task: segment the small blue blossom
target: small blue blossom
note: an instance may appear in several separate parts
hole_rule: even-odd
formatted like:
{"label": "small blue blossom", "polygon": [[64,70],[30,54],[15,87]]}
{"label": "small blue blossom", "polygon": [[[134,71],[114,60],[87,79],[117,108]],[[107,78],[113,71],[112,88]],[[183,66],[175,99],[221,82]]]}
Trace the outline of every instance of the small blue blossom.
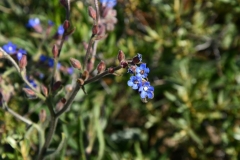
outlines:
{"label": "small blue blossom", "polygon": [[57,34],[59,35],[63,35],[64,31],[63,25],[60,25],[58,28]]}
{"label": "small blue blossom", "polygon": [[143,78],[147,78],[147,76],[150,70],[148,70],[150,69],[146,67],[146,63],[142,63],[139,67],[136,68],[136,75]]}
{"label": "small blue blossom", "polygon": [[132,87],[132,89],[138,89],[141,85],[142,81],[140,77],[136,76],[131,76],[129,81],[127,82],[128,86]]}
{"label": "small blue blossom", "polygon": [[48,60],[48,65],[49,67],[53,67],[54,65],[54,60],[50,58]]}
{"label": "small blue blossom", "polygon": [[22,57],[22,56],[27,54],[26,50],[22,49],[19,49],[17,53],[17,58],[19,61]]}
{"label": "small blue blossom", "polygon": [[103,5],[104,6],[108,6],[106,7],[112,8],[117,4],[117,0],[100,0],[100,1]]}
{"label": "small blue blossom", "polygon": [[48,26],[53,26],[54,24],[54,22],[50,20],[48,20]]}
{"label": "small blue blossom", "polygon": [[154,96],[154,92],[153,94],[154,90],[154,87],[150,86],[150,83],[148,82],[144,82],[140,87],[139,89],[140,95],[142,99],[147,98],[152,99]]}
{"label": "small blue blossom", "polygon": [[[27,79],[31,85],[35,88],[37,87],[37,84],[34,79],[33,79],[29,77],[27,77]],[[29,86],[25,86],[28,88],[29,88]]]}
{"label": "small blue blossom", "polygon": [[72,74],[74,73],[74,68],[73,67],[69,67],[68,69],[67,67],[67,73],[71,75]]}
{"label": "small blue blossom", "polygon": [[40,25],[40,21],[39,18],[33,18],[29,19],[29,20],[27,24],[27,27],[32,28],[33,28],[38,25]]}
{"label": "small blue blossom", "polygon": [[41,55],[39,58],[40,63],[41,62],[45,62],[48,58],[47,56]]}
{"label": "small blue blossom", "polygon": [[8,54],[12,54],[16,52],[17,46],[11,42],[6,43],[8,44],[3,45],[3,47],[2,47],[4,51],[8,53]]}

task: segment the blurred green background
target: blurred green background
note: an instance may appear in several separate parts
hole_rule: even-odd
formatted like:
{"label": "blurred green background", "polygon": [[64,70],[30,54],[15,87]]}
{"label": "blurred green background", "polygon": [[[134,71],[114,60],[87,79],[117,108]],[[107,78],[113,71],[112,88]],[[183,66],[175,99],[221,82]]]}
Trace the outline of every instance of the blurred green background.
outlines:
{"label": "blurred green background", "polygon": [[[123,50],[126,56],[130,58],[140,53],[150,69],[148,79],[155,88],[155,97],[147,103],[142,103],[139,94],[126,85],[130,75],[124,70],[119,71],[117,76],[106,76],[100,83],[96,82],[86,86],[87,96],[80,91],[70,110],[60,118],[55,135],[51,144],[51,148],[56,148],[60,142],[62,131],[66,134],[67,139],[62,150],[55,159],[65,160],[77,159],[132,160],[189,160],[193,159],[202,160],[240,160],[240,55],[240,4],[238,0],[119,0],[116,8],[118,22],[113,32],[109,32],[108,37],[98,42],[96,66],[100,60],[104,60],[109,67],[119,65],[116,59],[119,49]],[[1,46],[11,41],[28,51],[28,74],[33,76],[37,83],[48,84],[49,78],[39,79],[34,73],[40,70],[34,57],[38,53],[51,56],[51,49],[56,40],[50,38],[43,40],[42,36],[25,27],[29,18],[39,17],[43,25],[50,19],[56,24],[51,32],[52,36],[65,19],[65,11],[58,0],[1,0],[0,5],[0,42]],[[0,114],[0,159],[30,159],[37,151],[39,144],[37,130],[26,136],[27,130],[26,125],[1,109]],[[82,61],[85,53],[82,43],[84,41],[88,42],[91,35],[92,20],[88,16],[87,7],[93,3],[89,1],[71,0],[71,25],[77,28],[64,44],[60,60],[63,65],[70,66],[69,61],[70,57],[76,58]],[[24,84],[10,63],[0,60],[0,73],[3,78],[1,86],[5,86],[12,89],[9,107],[35,122],[40,124],[38,116],[41,109],[47,109],[46,105],[36,100],[27,100],[22,91]],[[65,86],[72,83],[73,76],[67,74],[59,73]],[[47,125],[48,118],[42,127]],[[63,90],[59,96],[65,95]]]}

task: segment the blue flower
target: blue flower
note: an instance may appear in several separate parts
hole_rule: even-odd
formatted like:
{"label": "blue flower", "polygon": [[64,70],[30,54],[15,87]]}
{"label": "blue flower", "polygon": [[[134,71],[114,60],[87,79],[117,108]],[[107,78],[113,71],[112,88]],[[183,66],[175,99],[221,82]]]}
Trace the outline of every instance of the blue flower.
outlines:
{"label": "blue flower", "polygon": [[143,78],[147,78],[147,76],[150,70],[148,70],[150,69],[146,67],[146,63],[142,63],[139,67],[136,68],[136,75]]}
{"label": "blue flower", "polygon": [[100,0],[101,3],[105,6],[110,7],[108,8],[112,8],[117,4],[117,0]]}
{"label": "blue flower", "polygon": [[54,24],[55,23],[50,20],[48,20],[48,26],[53,26]]}
{"label": "blue flower", "polygon": [[67,73],[71,75],[72,74],[74,73],[74,68],[73,67],[69,67],[68,69],[67,67]]}
{"label": "blue flower", "polygon": [[137,76],[131,76],[129,81],[127,82],[128,86],[132,87],[132,89],[138,89],[140,86],[142,82],[141,78]]}
{"label": "blue flower", "polygon": [[64,31],[63,25],[60,25],[58,28],[57,34],[59,35],[63,35]]}
{"label": "blue flower", "polygon": [[22,57],[22,56],[27,54],[26,50],[22,49],[19,49],[17,53],[17,58],[19,61]]}
{"label": "blue flower", "polygon": [[6,43],[8,44],[3,45],[3,47],[2,47],[4,51],[8,53],[8,54],[12,54],[16,52],[17,46],[11,42]]}
{"label": "blue flower", "polygon": [[154,87],[150,86],[150,83],[148,82],[144,82],[140,87],[139,89],[140,95],[142,99],[147,98],[152,99],[154,96],[154,92],[153,94],[154,90]]}
{"label": "blue flower", "polygon": [[41,62],[46,62],[44,61],[48,60],[48,57],[44,55],[41,55],[39,58],[40,63]]}
{"label": "blue flower", "polygon": [[32,28],[33,28],[38,25],[40,25],[40,21],[39,18],[33,18],[29,19],[29,20],[27,24],[27,27]]}
{"label": "blue flower", "polygon": [[[35,88],[37,87],[37,83],[35,82],[33,78],[27,77],[27,79],[31,85]],[[26,88],[28,88],[30,87],[26,85]]]}

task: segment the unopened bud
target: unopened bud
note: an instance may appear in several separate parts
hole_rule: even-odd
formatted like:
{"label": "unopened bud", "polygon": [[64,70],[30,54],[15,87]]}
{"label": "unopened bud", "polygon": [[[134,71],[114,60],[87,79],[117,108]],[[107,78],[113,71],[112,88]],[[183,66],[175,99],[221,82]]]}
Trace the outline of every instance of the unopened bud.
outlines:
{"label": "unopened bud", "polygon": [[119,50],[118,54],[118,58],[119,62],[123,62],[121,61],[125,60],[125,55],[123,51],[121,50]]}
{"label": "unopened bud", "polygon": [[58,56],[59,49],[58,48],[56,44],[55,43],[52,49],[53,58],[57,58]]}
{"label": "unopened bud", "polygon": [[62,82],[60,81],[58,81],[54,83],[52,89],[53,92],[59,91],[62,87]]}
{"label": "unopened bud", "polygon": [[89,72],[85,70],[82,75],[82,78],[85,82],[89,77]]}
{"label": "unopened bud", "polygon": [[70,57],[70,62],[73,68],[75,68],[79,70],[83,69],[82,68],[81,64],[77,59],[71,58]]}
{"label": "unopened bud", "polygon": [[96,20],[96,16],[97,18],[96,13],[96,12],[94,8],[90,6],[88,8],[88,13],[90,17],[94,20]]}
{"label": "unopened bud", "polygon": [[122,68],[126,68],[128,66],[128,62],[124,61],[123,62],[122,60],[120,64]]}
{"label": "unopened bud", "polygon": [[108,67],[108,72],[110,73],[114,73],[115,69],[114,71],[114,68],[110,67],[109,69]]}
{"label": "unopened bud", "polygon": [[39,119],[41,123],[45,122],[47,115],[46,114],[46,110],[42,109],[39,114]]}
{"label": "unopened bud", "polygon": [[62,98],[61,101],[64,105],[66,103],[66,99],[64,98]]}
{"label": "unopened bud", "polygon": [[27,56],[24,54],[23,53],[21,60],[20,58],[19,65],[20,69],[22,69],[26,67],[27,65]]}
{"label": "unopened bud", "polygon": [[47,97],[48,95],[48,91],[47,87],[46,87],[43,85],[41,85],[41,90],[43,94]]}
{"label": "unopened bud", "polygon": [[142,55],[138,53],[132,60],[132,63],[137,64],[141,62],[142,60]]}
{"label": "unopened bud", "polygon": [[63,27],[66,32],[68,30],[70,26],[70,22],[67,20],[65,20],[63,24]]}
{"label": "unopened bud", "polygon": [[93,35],[97,35],[98,33],[98,25],[94,25],[92,28],[92,33]]}
{"label": "unopened bud", "polygon": [[36,98],[36,95],[34,91],[28,88],[23,88],[23,90],[29,99],[30,98]]}
{"label": "unopened bud", "polygon": [[104,61],[102,61],[98,64],[97,68],[98,74],[99,74],[105,71],[106,67],[106,65]]}
{"label": "unopened bud", "polygon": [[82,86],[84,84],[84,80],[82,78],[78,78],[80,79],[77,79],[77,82]]}

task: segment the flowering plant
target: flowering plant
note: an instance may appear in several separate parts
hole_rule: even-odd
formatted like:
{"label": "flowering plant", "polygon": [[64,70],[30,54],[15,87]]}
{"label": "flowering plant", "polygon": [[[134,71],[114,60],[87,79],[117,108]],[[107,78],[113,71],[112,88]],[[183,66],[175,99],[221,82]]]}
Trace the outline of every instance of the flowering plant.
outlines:
{"label": "flowering plant", "polygon": [[[133,75],[128,82],[128,85],[139,92],[141,99],[145,102],[149,99],[153,99],[153,94],[154,88],[150,84],[147,79],[148,74],[150,70],[146,67],[146,63],[143,63],[141,53],[131,59],[125,59],[125,54],[120,50],[117,57],[119,62],[117,66],[107,67],[105,61],[101,60],[97,66],[95,71],[95,63],[97,42],[107,37],[107,33],[113,30],[117,21],[116,16],[116,11],[112,8],[116,5],[116,1],[100,1],[101,5],[99,6],[98,1],[94,0],[95,10],[91,5],[88,9],[88,15],[92,18],[93,23],[90,40],[85,46],[86,52],[84,58],[83,64],[77,59],[69,56],[70,67],[59,62],[63,51],[62,50],[64,44],[74,32],[75,28],[71,26],[70,19],[70,0],[60,0],[60,2],[66,11],[66,18],[61,26],[60,25],[55,33],[52,37],[55,41],[52,47],[51,56],[39,53],[34,56],[33,58],[28,55],[26,50],[20,48],[15,44],[9,41],[9,42],[0,47],[0,58],[8,60],[15,68],[26,85],[22,89],[28,99],[38,99],[47,106],[48,111],[41,109],[39,116],[39,123],[36,123],[12,110],[8,104],[11,97],[6,90],[2,89],[0,91],[0,102],[1,108],[8,112],[18,119],[26,123],[29,128],[29,130],[36,129],[39,135],[39,146],[37,150],[37,154],[33,155],[34,159],[42,160],[49,156],[55,156],[62,148],[66,138],[64,132],[62,135],[62,140],[57,148],[53,151],[49,149],[54,134],[58,123],[61,116],[69,110],[77,94],[81,89],[86,95],[88,91],[86,88],[87,84],[97,81],[108,75],[117,74],[116,72],[121,69],[127,69]],[[39,18],[30,18],[26,26],[31,30],[39,34],[44,34],[44,39],[50,37],[50,31],[54,25],[52,21],[49,21],[45,29]],[[64,82],[59,78],[61,73],[75,76],[73,83],[69,86],[64,86]],[[32,74],[28,74],[28,68],[29,64],[38,69]],[[48,84],[41,84],[39,81],[45,78],[49,79]],[[44,122],[49,121],[47,134],[45,134]],[[85,151],[89,154],[93,151],[88,147]],[[102,149],[98,156],[103,157]],[[65,94],[62,94],[62,88],[65,88]],[[33,62],[29,61],[30,58],[34,59]],[[93,145],[94,140],[91,144]],[[98,131],[100,132],[101,128]]]}

